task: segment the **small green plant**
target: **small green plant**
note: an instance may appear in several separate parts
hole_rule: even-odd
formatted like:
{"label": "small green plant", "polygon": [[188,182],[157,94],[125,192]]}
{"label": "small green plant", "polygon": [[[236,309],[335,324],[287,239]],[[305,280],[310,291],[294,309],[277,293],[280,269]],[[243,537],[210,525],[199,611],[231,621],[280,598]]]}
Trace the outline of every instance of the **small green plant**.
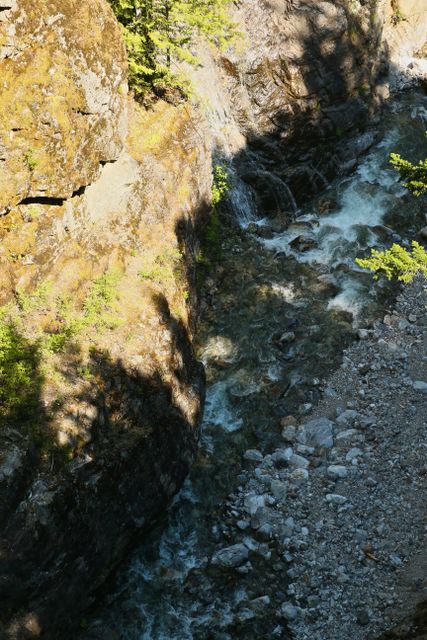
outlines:
{"label": "small green plant", "polygon": [[38,345],[31,342],[23,336],[17,325],[8,315],[7,310],[1,310],[0,315],[0,419],[22,420],[31,415],[36,409],[38,405],[39,389],[41,381],[39,371],[39,362],[40,358]]}
{"label": "small green plant", "polygon": [[391,7],[393,12],[391,18],[391,23],[395,26],[404,21],[407,21],[407,19],[401,11],[399,4],[399,0],[391,0]]}
{"label": "small green plant", "polygon": [[63,350],[69,341],[76,337],[86,329],[94,329],[101,332],[119,326],[121,322],[114,305],[117,295],[117,288],[120,278],[120,274],[113,272],[107,272],[93,282],[88,295],[84,301],[81,311],[76,310],[70,297],[57,299],[57,313],[60,329],[56,332],[44,335],[44,344],[48,350],[57,353]]}
{"label": "small green plant", "polygon": [[144,280],[148,280],[160,284],[174,281],[179,274],[183,259],[183,254],[176,246],[165,251],[157,256],[154,262],[151,266],[144,268],[139,271],[139,276]]}
{"label": "small green plant", "polygon": [[220,164],[216,164],[213,169],[212,196],[212,210],[210,218],[204,232],[201,249],[197,259],[198,267],[198,279],[200,284],[213,263],[218,259],[221,253],[223,230],[219,214],[219,206],[226,198],[231,188],[231,182],[229,173],[225,167]]}
{"label": "small green plant", "polygon": [[230,189],[230,180],[229,175],[227,169],[222,165],[218,164],[214,166],[213,173],[212,196],[212,203],[215,208],[225,198],[228,193]]}
{"label": "small green plant", "polygon": [[374,278],[378,279],[381,274],[390,280],[394,278],[405,283],[410,283],[419,272],[427,277],[427,253],[423,247],[414,240],[412,243],[412,252],[407,251],[406,249],[397,244],[393,244],[391,248],[384,251],[380,251],[373,249],[370,257],[365,259],[357,258],[356,263],[363,268],[376,272]]}
{"label": "small green plant", "polygon": [[39,309],[47,300],[48,296],[52,289],[52,285],[48,282],[44,282],[37,287],[33,294],[26,294],[18,290],[16,292],[16,299],[19,310],[26,313]]}
{"label": "small green plant", "polygon": [[24,161],[28,169],[32,172],[37,168],[38,164],[38,162],[35,156],[35,152],[33,149],[29,149],[24,155]]}

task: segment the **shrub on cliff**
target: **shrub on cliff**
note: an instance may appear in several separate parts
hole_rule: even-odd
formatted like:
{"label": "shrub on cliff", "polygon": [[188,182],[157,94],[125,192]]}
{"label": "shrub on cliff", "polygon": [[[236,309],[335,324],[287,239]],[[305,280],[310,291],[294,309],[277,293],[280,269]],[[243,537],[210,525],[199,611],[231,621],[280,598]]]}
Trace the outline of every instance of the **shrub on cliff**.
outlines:
{"label": "shrub on cliff", "polygon": [[[375,279],[382,275],[390,280],[394,278],[406,283],[411,282],[417,273],[421,273],[427,278],[427,252],[418,242],[412,241],[412,252],[394,243],[391,248],[381,252],[373,248],[370,258],[363,259],[359,258],[355,262],[360,266],[375,272]],[[405,181],[405,187],[417,197],[427,193],[427,159],[422,160],[416,165],[404,159],[399,154],[391,153],[390,162]]]}
{"label": "shrub on cliff", "polygon": [[377,250],[373,249],[369,258],[365,259],[356,259],[356,263],[360,266],[375,272],[375,276],[376,280],[382,274],[388,279],[396,278],[400,281],[407,283],[412,281],[417,273],[421,273],[427,277],[427,253],[420,244],[415,241],[412,244],[412,252],[407,251],[406,249],[397,244],[393,244],[391,248],[381,252]]}
{"label": "shrub on cliff", "polygon": [[400,174],[405,181],[405,186],[416,196],[421,196],[427,192],[427,159],[422,160],[416,165],[404,159],[403,160],[399,154],[391,153],[391,163]]}
{"label": "shrub on cliff", "polygon": [[123,26],[129,61],[130,84],[136,95],[140,97],[152,90],[159,92],[174,83],[171,68],[172,62],[179,60],[197,64],[197,59],[191,50],[196,36],[202,36],[210,43],[222,49],[235,35],[235,27],[228,14],[227,10],[230,0],[109,0],[119,21]]}

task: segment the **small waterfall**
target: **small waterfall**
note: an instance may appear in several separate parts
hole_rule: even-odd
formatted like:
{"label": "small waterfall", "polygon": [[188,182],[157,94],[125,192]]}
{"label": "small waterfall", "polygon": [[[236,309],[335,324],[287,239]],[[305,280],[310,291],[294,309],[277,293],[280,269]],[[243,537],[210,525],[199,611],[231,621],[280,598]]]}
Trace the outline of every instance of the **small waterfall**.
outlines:
{"label": "small waterfall", "polygon": [[256,193],[263,209],[267,214],[268,217],[273,217],[279,214],[287,212],[296,213],[298,209],[297,204],[291,190],[284,180],[274,173],[261,169],[249,171],[242,174],[242,178],[244,182],[250,185]]}
{"label": "small waterfall", "polygon": [[255,223],[259,222],[258,208],[257,206],[255,193],[252,188],[240,179],[237,175],[232,173],[232,181],[233,185],[228,195],[228,206],[230,207],[233,218],[237,220],[242,227],[246,227],[251,223]]}

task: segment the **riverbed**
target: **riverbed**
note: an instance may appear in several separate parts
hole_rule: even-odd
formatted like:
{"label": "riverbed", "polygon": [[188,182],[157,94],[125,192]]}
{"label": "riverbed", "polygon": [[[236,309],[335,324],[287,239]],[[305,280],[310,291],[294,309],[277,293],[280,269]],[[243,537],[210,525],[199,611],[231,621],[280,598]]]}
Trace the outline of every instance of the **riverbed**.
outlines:
{"label": "riverbed", "polygon": [[[303,419],[320,400],[327,378],[340,364],[343,351],[356,337],[359,329],[368,326],[382,314],[385,302],[391,299],[398,289],[375,284],[371,276],[357,267],[354,258],[367,254],[370,247],[388,247],[393,241],[406,242],[425,225],[422,202],[409,196],[389,162],[389,152],[396,151],[413,160],[426,156],[424,132],[427,127],[427,97],[414,92],[395,101],[372,133],[376,141],[351,175],[339,178],[320,195],[294,214],[291,224],[280,230],[272,224],[267,212],[237,211],[237,224],[231,225],[222,242],[221,257],[206,282],[202,299],[197,351],[206,368],[208,387],[199,453],[190,475],[159,526],[150,533],[119,573],[115,589],[89,626],[91,637],[133,640],[182,640],[274,637],[277,622],[269,619],[261,602],[254,616],[242,617],[240,603],[262,596],[278,607],[287,583],[287,561],[279,540],[259,539],[253,530],[237,527],[232,523],[232,496],[242,482],[249,460],[246,451],[273,452],[282,442],[283,418],[291,414]],[[246,570],[213,566],[210,560],[219,549],[241,541],[243,535],[256,558]],[[287,506],[292,513],[292,496]]]}

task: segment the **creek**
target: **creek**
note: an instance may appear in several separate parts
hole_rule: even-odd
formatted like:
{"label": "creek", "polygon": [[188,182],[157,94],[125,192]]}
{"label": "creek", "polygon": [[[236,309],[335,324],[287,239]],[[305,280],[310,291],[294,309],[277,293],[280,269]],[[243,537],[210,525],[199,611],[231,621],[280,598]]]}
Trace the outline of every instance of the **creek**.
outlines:
{"label": "creek", "polygon": [[426,157],[424,132],[427,127],[427,97],[417,93],[403,95],[391,105],[375,131],[377,140],[350,177],[338,178],[322,194],[293,215],[295,220],[285,229],[273,228],[267,215],[258,217],[241,203],[250,202],[243,192],[233,193],[238,229],[230,229],[223,243],[221,258],[208,279],[203,296],[201,324],[198,339],[198,353],[206,368],[208,387],[199,454],[190,475],[159,526],[153,530],[121,570],[114,593],[107,598],[107,604],[97,620],[108,630],[103,637],[131,640],[191,640],[201,638],[253,637],[233,631],[233,607],[253,583],[265,579],[255,569],[243,584],[239,573],[231,572],[222,580],[209,572],[209,559],[218,548],[233,543],[233,531],[227,520],[227,497],[239,483],[243,453],[248,449],[271,450],[281,442],[280,418],[289,414],[304,415],[319,398],[329,373],[339,365],[344,348],[355,338],[357,329],[376,320],[394,289],[374,283],[372,277],[355,266],[354,258],[366,254],[369,247],[385,247],[402,237],[411,238],[425,225],[421,202],[408,195],[388,161],[391,150],[415,160]]}

